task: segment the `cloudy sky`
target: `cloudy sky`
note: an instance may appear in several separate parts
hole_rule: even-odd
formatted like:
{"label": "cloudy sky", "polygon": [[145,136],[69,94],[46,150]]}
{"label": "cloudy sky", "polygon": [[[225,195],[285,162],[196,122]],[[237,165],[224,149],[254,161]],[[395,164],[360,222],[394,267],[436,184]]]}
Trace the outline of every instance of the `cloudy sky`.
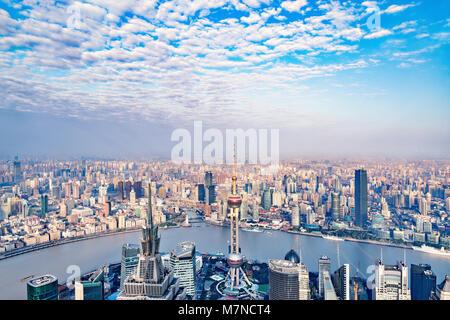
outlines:
{"label": "cloudy sky", "polygon": [[449,70],[450,0],[339,1],[319,0],[193,0],[158,1],[154,0],[26,1],[1,0],[0,7],[0,157],[23,156],[105,156],[110,157],[169,156],[174,143],[170,141],[170,134],[176,128],[192,129],[194,120],[203,121],[204,128],[279,128],[282,157],[350,157],[373,156],[422,158],[450,158],[450,75]]}

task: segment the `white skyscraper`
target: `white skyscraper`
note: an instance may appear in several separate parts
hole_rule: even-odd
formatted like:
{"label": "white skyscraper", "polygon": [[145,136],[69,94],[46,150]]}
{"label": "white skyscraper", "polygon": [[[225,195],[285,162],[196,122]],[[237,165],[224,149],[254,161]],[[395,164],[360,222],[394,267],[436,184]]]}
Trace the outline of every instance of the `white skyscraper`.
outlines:
{"label": "white skyscraper", "polygon": [[401,260],[395,265],[384,265],[380,259],[377,259],[375,265],[375,280],[373,281],[372,296],[372,300],[410,300],[411,298],[410,290],[408,284],[408,268]]}

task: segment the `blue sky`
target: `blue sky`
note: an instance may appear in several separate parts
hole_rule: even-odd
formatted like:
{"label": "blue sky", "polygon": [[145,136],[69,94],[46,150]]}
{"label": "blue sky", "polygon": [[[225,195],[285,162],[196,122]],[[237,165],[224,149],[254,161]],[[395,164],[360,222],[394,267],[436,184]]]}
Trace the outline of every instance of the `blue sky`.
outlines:
{"label": "blue sky", "polygon": [[450,2],[445,0],[422,1],[234,0],[192,0],[158,1],[151,0],[19,1],[0,1],[0,114],[1,156],[21,155],[143,155],[170,155],[170,132],[175,128],[192,129],[194,120],[202,120],[205,127],[223,128],[280,128],[282,157],[377,156],[427,158],[448,158],[450,154],[449,52],[450,30]]}

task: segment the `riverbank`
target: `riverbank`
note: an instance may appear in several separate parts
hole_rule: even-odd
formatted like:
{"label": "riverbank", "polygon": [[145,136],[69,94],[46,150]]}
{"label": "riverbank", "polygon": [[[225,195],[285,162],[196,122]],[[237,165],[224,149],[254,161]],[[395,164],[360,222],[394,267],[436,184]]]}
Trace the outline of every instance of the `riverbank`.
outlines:
{"label": "riverbank", "polygon": [[[20,248],[14,249],[10,251],[4,252],[0,254],[0,261],[9,258],[23,254],[40,250],[52,247],[66,244],[81,241],[120,234],[133,233],[141,230],[141,227],[137,227],[135,228],[131,228],[118,231],[113,231],[97,233],[89,235],[78,237],[66,238],[58,240],[35,245],[31,246],[27,246]],[[169,229],[191,227],[191,225],[177,225],[175,226],[169,226],[161,227],[162,230]]]}
{"label": "riverbank", "polygon": [[103,237],[111,236],[113,235],[131,233],[139,231],[142,228],[132,228],[128,229],[117,231],[97,233],[80,237],[66,238],[59,240],[44,243],[31,246],[27,246],[9,251],[0,254],[0,260],[2,260],[26,253],[37,251],[48,248],[66,244],[81,241]]}
{"label": "riverbank", "polygon": [[[347,241],[363,243],[393,247],[407,249],[412,249],[414,248],[410,245],[396,244],[388,242],[384,242],[375,240],[363,239],[356,239],[347,237],[345,238],[341,238]],[[317,237],[322,238],[323,234],[298,231],[278,229],[272,229],[260,228],[261,230],[268,231],[272,231],[270,232],[276,231],[287,232],[285,233],[295,234],[312,237]],[[228,224],[214,223],[214,222],[207,220],[204,222],[215,226],[226,227],[230,225]]]}

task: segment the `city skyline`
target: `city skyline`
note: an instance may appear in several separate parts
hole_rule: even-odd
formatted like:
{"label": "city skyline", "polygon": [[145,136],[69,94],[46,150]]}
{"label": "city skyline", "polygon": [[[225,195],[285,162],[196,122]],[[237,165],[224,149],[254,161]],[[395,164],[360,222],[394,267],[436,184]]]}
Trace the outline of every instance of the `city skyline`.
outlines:
{"label": "city skyline", "polygon": [[1,158],[20,156],[79,157],[149,157],[170,158],[171,133],[178,128],[192,129],[193,121],[203,121],[206,127],[226,130],[231,122],[238,128],[280,128],[280,158],[307,157],[381,157],[421,159],[449,159],[450,151],[448,46],[450,39],[447,1],[330,1],[320,0],[272,1],[268,0],[196,1],[106,1],[9,1],[0,3],[0,92],[5,98],[0,105]]}

